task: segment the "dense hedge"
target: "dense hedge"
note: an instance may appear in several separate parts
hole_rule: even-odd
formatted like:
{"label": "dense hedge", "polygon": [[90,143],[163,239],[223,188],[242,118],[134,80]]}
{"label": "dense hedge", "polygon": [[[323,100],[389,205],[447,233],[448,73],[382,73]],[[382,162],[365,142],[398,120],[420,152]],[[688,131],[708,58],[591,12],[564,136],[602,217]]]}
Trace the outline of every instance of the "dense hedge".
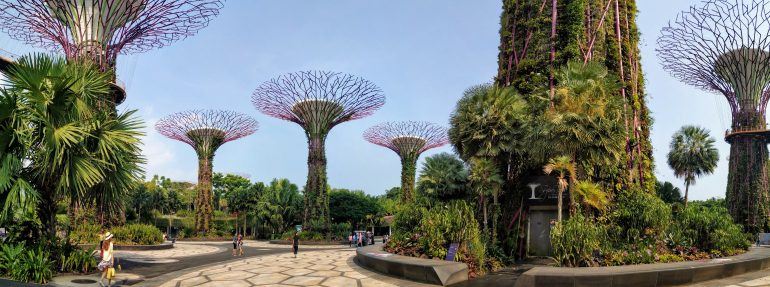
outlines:
{"label": "dense hedge", "polygon": [[154,245],[161,244],[164,240],[162,232],[155,226],[143,224],[130,224],[115,228],[112,231],[115,237],[116,244],[121,245]]}
{"label": "dense hedge", "polygon": [[572,267],[583,266],[603,266],[673,262],[723,257],[743,252],[750,246],[750,235],[744,233],[741,226],[733,222],[722,201],[692,202],[686,208],[677,203],[672,206],[665,203],[656,196],[642,192],[625,192],[619,195],[612,211],[606,216],[595,218],[587,218],[577,214],[555,225],[551,233],[551,240],[553,247],[553,256],[559,265]]}

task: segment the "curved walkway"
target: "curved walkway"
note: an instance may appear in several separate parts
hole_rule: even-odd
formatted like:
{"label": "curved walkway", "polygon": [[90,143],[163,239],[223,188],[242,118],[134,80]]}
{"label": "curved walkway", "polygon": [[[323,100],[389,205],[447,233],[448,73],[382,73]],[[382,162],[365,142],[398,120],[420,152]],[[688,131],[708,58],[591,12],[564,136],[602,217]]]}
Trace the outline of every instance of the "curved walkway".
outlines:
{"label": "curved walkway", "polygon": [[[226,286],[347,286],[401,286],[412,287],[433,286],[389,277],[367,270],[354,263],[355,249],[350,248],[325,250],[301,251],[297,259],[290,253],[262,256],[239,260],[198,269],[181,274],[172,279],[164,280],[160,287],[213,286],[219,287]],[[149,287],[153,282],[147,281]]]}

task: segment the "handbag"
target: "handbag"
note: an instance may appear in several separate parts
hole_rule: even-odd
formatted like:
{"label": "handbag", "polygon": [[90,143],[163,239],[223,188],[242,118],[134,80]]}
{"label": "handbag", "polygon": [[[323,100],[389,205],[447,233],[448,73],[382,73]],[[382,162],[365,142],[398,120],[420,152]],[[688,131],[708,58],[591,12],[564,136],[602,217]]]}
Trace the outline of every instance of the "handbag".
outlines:
{"label": "handbag", "polygon": [[112,280],[115,276],[116,273],[115,268],[111,267],[110,266],[107,270],[106,278],[110,280]]}

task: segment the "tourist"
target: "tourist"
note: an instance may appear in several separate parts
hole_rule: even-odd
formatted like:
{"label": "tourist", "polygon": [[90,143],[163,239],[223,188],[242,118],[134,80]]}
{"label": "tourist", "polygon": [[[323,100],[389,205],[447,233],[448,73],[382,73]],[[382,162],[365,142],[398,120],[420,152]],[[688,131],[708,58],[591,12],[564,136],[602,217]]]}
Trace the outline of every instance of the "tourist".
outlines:
{"label": "tourist", "polygon": [[357,247],[361,247],[363,246],[362,242],[363,244],[363,234],[359,233],[357,233]]}
{"label": "tourist", "polygon": [[236,256],[238,248],[238,233],[235,233],[232,241],[233,245],[232,256]]}
{"label": "tourist", "polygon": [[243,256],[244,255],[243,244],[244,244],[243,240],[243,236],[244,235],[240,234],[238,236],[238,244],[239,256]]}
{"label": "tourist", "polygon": [[101,276],[98,282],[100,286],[106,286],[102,283],[105,276],[108,280],[107,286],[111,286],[111,280],[114,275],[114,269],[113,267],[114,263],[113,244],[112,240],[113,236],[109,231],[104,234],[104,239],[100,247],[102,257],[100,262],[97,266],[98,270],[101,272]]}
{"label": "tourist", "polygon": [[354,238],[354,234],[352,231],[351,233],[348,237],[349,245],[349,247],[353,247],[354,241],[353,242]]}
{"label": "tourist", "polygon": [[293,238],[293,242],[292,244],[294,256],[295,259],[297,257],[299,242],[299,237],[298,232],[295,232]]}

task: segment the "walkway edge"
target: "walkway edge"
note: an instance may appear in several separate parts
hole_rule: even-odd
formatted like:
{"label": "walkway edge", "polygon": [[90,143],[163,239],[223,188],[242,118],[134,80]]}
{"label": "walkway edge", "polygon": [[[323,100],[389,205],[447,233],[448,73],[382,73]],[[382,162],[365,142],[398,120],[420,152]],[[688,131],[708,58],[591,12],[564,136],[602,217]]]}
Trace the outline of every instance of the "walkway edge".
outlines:
{"label": "walkway edge", "polygon": [[388,275],[415,281],[445,286],[458,283],[463,282],[468,280],[468,268],[465,263],[415,258],[387,253],[382,250],[382,245],[375,245],[356,249],[356,258],[355,262],[363,267]]}
{"label": "walkway edge", "polygon": [[515,287],[564,286],[601,286],[605,287],[620,286],[674,286],[702,282],[710,280],[719,279],[770,268],[770,248],[753,248],[741,255],[716,259],[671,263],[602,267],[584,267],[578,268],[556,267],[536,267],[522,274],[516,282]]}

